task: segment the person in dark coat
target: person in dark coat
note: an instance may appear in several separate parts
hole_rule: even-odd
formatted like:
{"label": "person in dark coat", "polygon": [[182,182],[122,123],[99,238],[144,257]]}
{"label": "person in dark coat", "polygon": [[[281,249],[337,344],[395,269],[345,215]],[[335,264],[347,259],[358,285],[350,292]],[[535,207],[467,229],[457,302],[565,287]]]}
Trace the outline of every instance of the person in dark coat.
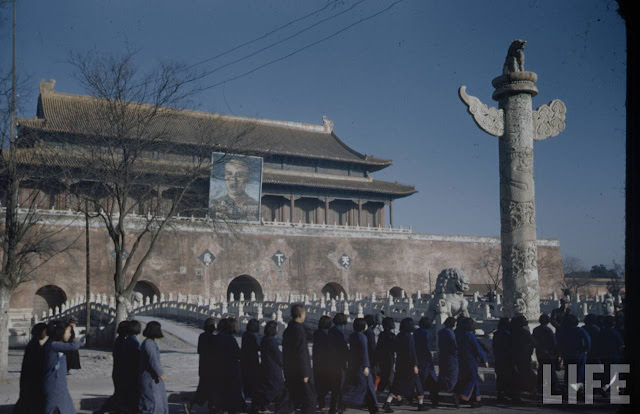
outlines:
{"label": "person in dark coat", "polygon": [[330,348],[329,335],[329,329],[331,326],[331,317],[324,315],[318,320],[318,328],[313,335],[312,356],[315,387],[317,395],[319,409],[323,409],[325,405],[325,399],[331,388],[333,378],[332,375],[332,353]]}
{"label": "person in dark coat", "polygon": [[390,386],[393,379],[393,367],[395,359],[394,345],[395,337],[395,323],[392,317],[385,317],[382,322],[383,331],[379,334],[376,349],[376,358],[380,380],[377,390],[383,392],[386,388]]}
{"label": "person in dark coat", "polygon": [[76,414],[75,407],[68,390],[67,381],[67,373],[66,358],[64,352],[69,351],[78,350],[82,344],[78,341],[69,342],[71,335],[71,326],[61,320],[47,326],[48,341],[45,343],[44,350],[43,391],[44,397],[44,414],[51,414],[57,413],[62,414]]}
{"label": "person in dark coat", "polygon": [[345,327],[347,323],[347,317],[342,313],[335,313],[333,320],[333,325],[328,332],[329,357],[328,361],[329,367],[329,380],[330,384],[329,389],[331,396],[329,413],[332,414],[345,411],[342,397],[344,381],[345,381],[348,356],[348,345],[345,333]]}
{"label": "person in dark coat", "polygon": [[13,414],[40,414],[43,410],[43,404],[44,398],[42,386],[42,369],[44,362],[44,343],[47,337],[47,325],[44,323],[36,323],[31,330],[31,338],[25,349],[21,369],[19,398],[14,408]]}
{"label": "person in dark coat", "polygon": [[[79,351],[75,350],[64,352],[67,360],[67,371],[69,374],[71,369],[77,370],[81,369]],[[71,328],[71,335],[68,342],[71,342],[75,340],[75,332],[74,328],[77,326],[77,322],[74,318],[70,318],[68,322]]]}
{"label": "person in dark coat", "polygon": [[390,404],[394,399],[399,400],[403,397],[410,399],[416,395],[418,399],[418,411],[426,411],[427,407],[423,404],[424,392],[419,378],[418,362],[413,334],[414,328],[414,321],[410,318],[404,318],[400,324],[400,331],[395,340],[396,366],[396,371],[391,390],[383,407],[385,413],[392,413],[394,409],[391,409]]}
{"label": "person in dark coat", "polygon": [[311,358],[310,360],[306,333],[303,324],[306,317],[306,310],[302,304],[293,304],[291,307],[291,319],[283,334],[283,368],[285,380],[290,399],[286,407],[286,411],[292,411],[296,406],[300,406],[303,414],[310,414],[315,412],[316,398],[315,392],[312,381]]}
{"label": "person in dark coat", "polygon": [[562,326],[564,318],[566,315],[571,313],[568,301],[563,297],[560,301],[560,307],[552,310],[550,318],[551,325],[556,329],[556,335],[558,329]]}
{"label": "person in dark coat", "polygon": [[161,324],[156,321],[151,321],[146,324],[143,334],[146,338],[140,347],[138,385],[139,390],[138,413],[143,414],[168,414],[169,412],[165,383],[166,378],[164,375],[160,360],[160,352],[156,343],[156,339],[163,338],[163,334],[161,328]]}
{"label": "person in dark coat", "polygon": [[369,357],[368,346],[369,341],[364,332],[367,324],[364,318],[356,318],[353,323],[353,331],[349,338],[349,351],[348,368],[344,386],[343,397],[344,401],[359,407],[365,404],[371,414],[377,413],[378,409],[377,404],[377,399]]}
{"label": "person in dark coat", "polygon": [[458,401],[457,394],[453,391],[458,380],[458,349],[455,334],[453,330],[456,325],[456,321],[454,317],[449,317],[443,322],[443,327],[438,332],[439,365],[438,382],[438,391],[453,392],[454,403],[458,406]]}
{"label": "person in dark coat", "polygon": [[480,400],[479,389],[478,364],[482,363],[485,367],[489,367],[487,357],[483,349],[480,345],[474,333],[475,329],[473,319],[466,317],[461,317],[455,332],[458,351],[459,370],[458,381],[456,388],[456,392],[461,400],[470,403],[472,407],[479,405]]}
{"label": "person in dark coat", "polygon": [[585,373],[586,356],[590,349],[591,345],[591,340],[587,332],[578,326],[578,320],[576,316],[572,314],[567,314],[564,319],[557,336],[558,345],[565,367],[565,380],[568,384],[568,373],[570,365],[576,364],[577,374],[577,383],[584,383]]}
{"label": "person in dark coat", "polygon": [[259,354],[260,350],[259,348],[258,335],[260,326],[257,319],[250,319],[247,324],[245,332],[242,337],[241,354],[240,362],[241,362],[242,381],[245,398],[253,399],[258,380],[256,374],[259,370],[260,363]]}
{"label": "person in dark coat", "polygon": [[122,360],[121,369],[122,373],[121,388],[121,393],[125,408],[124,411],[132,413],[136,412],[140,396],[138,379],[140,376],[140,344],[137,337],[142,332],[141,323],[136,320],[129,320],[125,327],[125,338],[122,353]]}
{"label": "person in dark coat", "polygon": [[600,346],[599,342],[600,338],[600,327],[597,322],[597,317],[593,314],[589,314],[584,317],[584,324],[583,329],[588,333],[591,340],[591,348],[587,355],[587,364],[596,364],[600,363]]}
{"label": "person in dark coat", "polygon": [[116,332],[117,335],[113,345],[112,352],[113,363],[112,370],[112,380],[114,387],[114,392],[100,408],[92,414],[102,414],[109,411],[124,409],[124,405],[122,384],[123,380],[122,361],[122,357],[127,331],[128,320],[120,322],[117,327]]}
{"label": "person in dark coat", "polygon": [[199,377],[199,382],[193,399],[188,403],[186,403],[185,411],[190,414],[193,405],[203,405],[206,403],[210,412],[214,410],[215,380],[215,374],[216,366],[214,362],[215,358],[214,354],[216,335],[215,336],[216,322],[214,318],[210,317],[203,322],[203,332],[199,335],[197,347],[197,351],[199,355],[199,367],[198,371]]}
{"label": "person in dark coat", "polygon": [[282,369],[283,364],[282,353],[279,348],[278,339],[276,338],[278,326],[276,321],[268,321],[264,328],[264,335],[260,345],[261,351],[261,361],[259,375],[260,380],[256,389],[256,393],[250,409],[250,414],[254,414],[267,408],[270,403],[275,403],[275,412],[279,412],[279,407],[285,397],[286,391]]}
{"label": "person in dark coat", "polygon": [[367,339],[368,350],[369,354],[369,360],[371,364],[370,370],[375,384],[375,379],[377,375],[377,372],[375,368],[377,366],[377,362],[375,358],[376,348],[376,338],[375,329],[377,325],[377,320],[373,315],[369,314],[364,317],[367,327],[364,333]]}
{"label": "person in dark coat", "polygon": [[512,395],[511,391],[513,375],[513,363],[510,326],[509,318],[504,317],[499,319],[497,330],[493,333],[492,345],[495,362],[496,384],[497,401],[504,401],[506,395]]}
{"label": "person in dark coat", "polygon": [[242,410],[244,406],[244,402],[242,390],[243,388],[241,372],[241,351],[239,346],[235,337],[237,330],[237,320],[234,318],[227,318],[215,342],[215,352],[219,355],[217,369],[219,373],[218,390],[219,396],[215,407],[230,414],[236,413]]}
{"label": "person in dark coat", "polygon": [[556,336],[552,329],[549,327],[550,319],[549,315],[542,313],[539,318],[540,325],[533,329],[533,337],[535,345],[536,358],[538,362],[537,385],[539,391],[543,391],[544,381],[544,366],[549,364],[551,376],[551,387],[552,391],[557,388],[558,380],[557,373],[559,361]]}
{"label": "person in dark coat", "polygon": [[606,316],[603,321],[602,327],[600,331],[600,336],[599,340],[600,346],[600,355],[601,361],[605,366],[605,379],[602,383],[602,390],[603,392],[607,391],[610,387],[611,382],[610,369],[611,364],[623,363],[624,347],[624,343],[623,338],[616,327],[616,318],[613,316]]}
{"label": "person in dark coat", "polygon": [[429,391],[432,405],[436,406],[438,399],[436,396],[438,392],[437,385],[437,377],[435,371],[435,367],[431,351],[431,333],[432,323],[429,317],[423,316],[419,321],[419,328],[413,334],[415,342],[416,352],[418,362],[419,376],[422,386],[425,391]]}
{"label": "person in dark coat", "polygon": [[532,363],[531,358],[535,345],[533,338],[529,330],[528,321],[524,315],[520,314],[511,319],[511,327],[512,353],[514,371],[514,401],[519,401],[522,392],[535,393],[535,374],[532,369]]}

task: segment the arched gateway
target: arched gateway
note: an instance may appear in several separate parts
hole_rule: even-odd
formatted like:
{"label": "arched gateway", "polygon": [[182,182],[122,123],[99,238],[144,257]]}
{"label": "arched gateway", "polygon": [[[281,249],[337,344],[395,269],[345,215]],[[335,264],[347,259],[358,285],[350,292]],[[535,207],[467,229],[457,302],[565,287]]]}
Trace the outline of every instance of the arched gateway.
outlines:
{"label": "arched gateway", "polygon": [[343,293],[345,298],[347,298],[347,294],[344,288],[339,284],[335,282],[330,282],[323,287],[321,292],[323,296],[327,296],[327,292],[329,294],[330,298],[339,298],[341,293]]}
{"label": "arched gateway", "polygon": [[259,282],[254,278],[248,275],[242,275],[233,279],[230,283],[227,290],[227,298],[229,298],[232,292],[236,301],[240,298],[240,293],[243,293],[245,300],[249,300],[251,296],[251,292],[255,292],[256,300],[260,301],[264,298],[262,288]]}
{"label": "arched gateway", "polygon": [[66,293],[59,287],[55,285],[47,285],[40,288],[36,291],[33,303],[33,314],[41,317],[43,311],[47,311],[56,307],[60,307],[67,299]]}

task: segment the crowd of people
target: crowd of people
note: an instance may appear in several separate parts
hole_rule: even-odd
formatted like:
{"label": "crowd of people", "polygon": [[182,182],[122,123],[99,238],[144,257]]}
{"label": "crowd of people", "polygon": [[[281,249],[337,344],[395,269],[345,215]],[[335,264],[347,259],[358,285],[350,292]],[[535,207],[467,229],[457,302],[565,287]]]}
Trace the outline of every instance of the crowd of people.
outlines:
{"label": "crowd of people", "polygon": [[[348,407],[365,407],[371,413],[393,413],[392,404],[416,404],[417,411],[426,411],[425,395],[428,391],[432,407],[440,405],[442,393],[451,394],[454,406],[466,403],[472,407],[480,405],[478,366],[488,367],[488,348],[476,338],[474,320],[465,316],[448,317],[436,333],[429,317],[422,317],[416,326],[412,317],[400,321],[398,334],[393,318],[369,315],[353,320],[350,336],[346,334],[347,317],[342,313],[321,317],[313,337],[311,355],[304,325],[306,314],[303,304],[292,304],[290,322],[278,341],[278,323],[267,321],[260,336],[260,323],[254,319],[248,321],[240,346],[236,339],[239,322],[231,317],[220,320],[206,319],[198,341],[199,367],[199,382],[192,399],[183,405],[188,414],[194,405],[207,406],[209,412],[247,413],[254,414],[270,408],[279,413],[290,413],[299,408],[304,414],[328,407],[329,414],[341,413]],[[518,402],[525,392],[535,397],[546,379],[543,367],[549,364],[551,388],[558,388],[559,380],[556,371],[566,367],[576,365],[578,383],[584,383],[585,363],[620,363],[624,346],[620,325],[613,316],[586,315],[583,328],[578,326],[578,320],[564,303],[550,315],[541,314],[538,325],[532,332],[524,315],[500,319],[492,340],[498,400]],[[169,414],[165,380],[156,339],[163,338],[160,322],[148,322],[142,334],[145,338],[141,345],[137,338],[143,328],[138,321],[130,320],[119,323],[113,349],[113,394],[96,414],[111,412]],[[72,323],[55,321],[48,324],[36,324],[24,355],[16,413],[74,414],[75,410],[67,387],[68,355],[78,350],[82,343],[72,339]],[[436,343],[438,348],[438,372],[432,353]],[[537,374],[531,361],[534,351],[538,365]],[[609,381],[604,379],[601,392],[606,394]]]}

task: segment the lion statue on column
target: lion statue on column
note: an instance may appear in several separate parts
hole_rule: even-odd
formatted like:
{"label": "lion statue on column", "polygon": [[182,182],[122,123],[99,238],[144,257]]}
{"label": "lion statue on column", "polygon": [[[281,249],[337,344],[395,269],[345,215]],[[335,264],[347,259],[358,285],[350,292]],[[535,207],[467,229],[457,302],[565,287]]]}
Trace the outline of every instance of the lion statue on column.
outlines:
{"label": "lion statue on column", "polygon": [[430,306],[430,310],[433,315],[445,314],[448,316],[454,316],[461,315],[469,317],[468,306],[468,302],[464,297],[464,292],[469,289],[469,281],[467,277],[461,270],[454,268],[450,268],[442,270],[437,277],[435,290],[433,299]]}

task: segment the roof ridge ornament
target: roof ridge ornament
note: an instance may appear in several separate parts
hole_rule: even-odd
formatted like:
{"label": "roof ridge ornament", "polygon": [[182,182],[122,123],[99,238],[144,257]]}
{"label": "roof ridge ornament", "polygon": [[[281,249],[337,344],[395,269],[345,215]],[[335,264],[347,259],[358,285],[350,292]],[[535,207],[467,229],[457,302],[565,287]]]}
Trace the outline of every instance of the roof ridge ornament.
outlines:
{"label": "roof ridge ornament", "polygon": [[43,78],[40,83],[40,94],[53,92],[54,87],[56,82],[55,79],[51,78],[47,81]]}
{"label": "roof ridge ornament", "polygon": [[322,117],[323,125],[322,125],[326,133],[332,133],[334,128],[334,122],[328,119],[326,115],[323,115]]}

